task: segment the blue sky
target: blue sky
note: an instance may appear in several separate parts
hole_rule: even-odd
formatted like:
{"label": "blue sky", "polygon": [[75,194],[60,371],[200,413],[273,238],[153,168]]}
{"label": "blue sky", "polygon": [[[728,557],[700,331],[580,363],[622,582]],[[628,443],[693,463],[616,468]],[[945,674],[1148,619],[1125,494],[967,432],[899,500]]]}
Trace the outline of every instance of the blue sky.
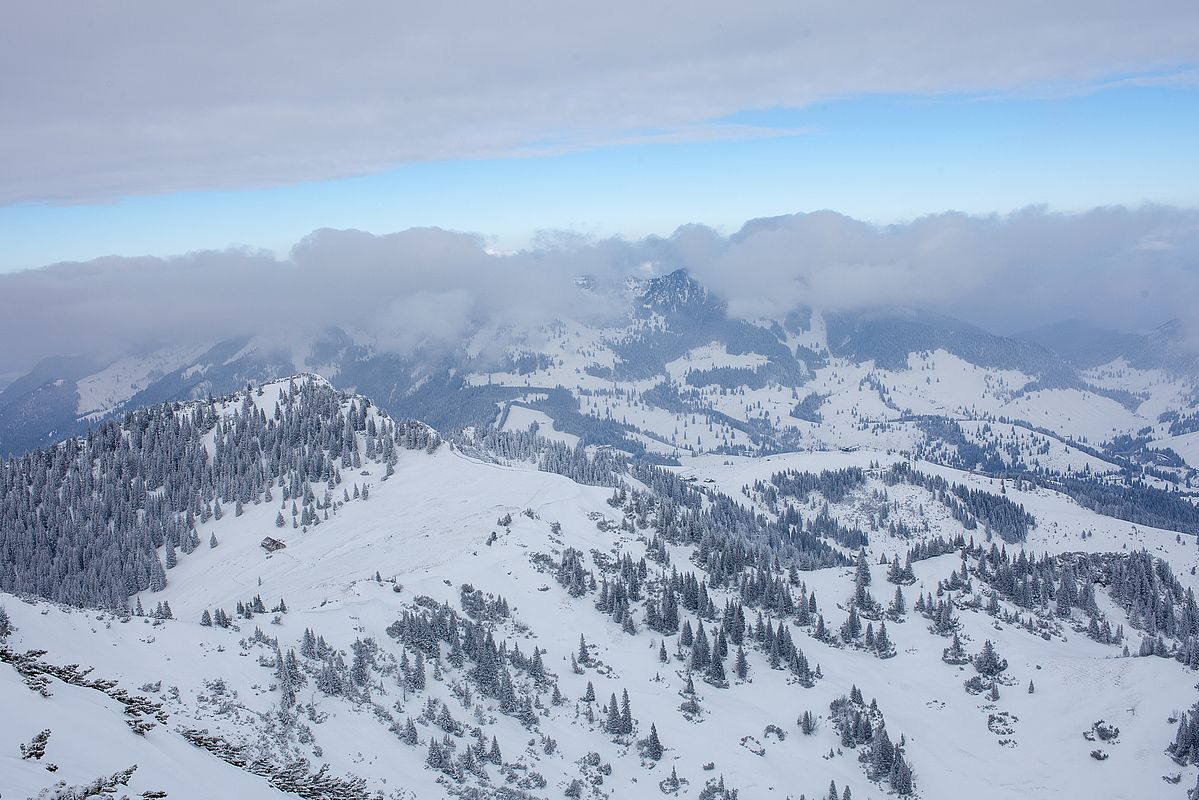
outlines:
{"label": "blue sky", "polygon": [[629,144],[565,145],[553,154],[421,161],[359,177],[289,182],[270,187],[143,194],[90,202],[28,202],[0,206],[0,270],[9,271],[105,255],[163,255],[244,244],[285,254],[296,241],[318,227],[355,228],[381,233],[424,225],[482,233],[497,250],[522,248],[542,229],[570,229],[590,236],[668,234],[681,224],[700,221],[727,232],[751,218],[828,208],[872,222],[889,223],[947,210],[984,214],[1034,205],[1073,211],[1111,204],[1158,203],[1199,206],[1199,88],[1188,81],[1131,81],[1127,85],[1057,94],[867,94],[800,107],[736,113],[688,130],[629,131],[608,140],[637,140]]}

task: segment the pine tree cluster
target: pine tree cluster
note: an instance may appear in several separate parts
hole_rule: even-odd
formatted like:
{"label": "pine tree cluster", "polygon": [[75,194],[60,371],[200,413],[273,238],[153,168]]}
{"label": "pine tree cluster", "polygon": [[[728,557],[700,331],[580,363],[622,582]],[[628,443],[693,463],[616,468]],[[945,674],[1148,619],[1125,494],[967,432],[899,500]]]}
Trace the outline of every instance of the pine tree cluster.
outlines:
{"label": "pine tree cluster", "polygon": [[350,398],[317,379],[293,379],[272,410],[258,407],[251,392],[217,401],[166,404],[136,411],[92,429],[87,435],[0,464],[0,590],[39,596],[67,604],[127,611],[130,595],[165,588],[168,570],[201,545],[197,527],[232,508],[237,515],[246,505],[272,501],[274,488],[291,507],[294,527],[319,524],[338,505],[331,492],[341,481],[341,469],[360,469],[364,459],[394,465],[401,448],[434,450],[438,436],[417,422],[395,422],[370,410],[370,401]]}

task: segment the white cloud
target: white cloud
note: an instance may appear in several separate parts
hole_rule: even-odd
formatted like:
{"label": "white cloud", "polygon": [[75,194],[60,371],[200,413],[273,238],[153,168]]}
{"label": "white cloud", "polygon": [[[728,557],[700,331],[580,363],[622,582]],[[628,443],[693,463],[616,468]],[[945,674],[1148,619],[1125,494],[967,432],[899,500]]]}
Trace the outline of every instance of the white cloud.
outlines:
{"label": "white cloud", "polygon": [[1124,330],[1146,328],[1177,317],[1194,332],[1199,294],[1199,211],[1150,206],[1098,209],[1084,214],[1057,214],[1034,208],[1003,216],[934,215],[903,225],[878,227],[828,211],[752,221],[727,238],[704,226],[684,226],[667,238],[593,240],[566,233],[544,233],[537,248],[512,254],[489,253],[481,237],[435,229],[413,229],[380,237],[358,231],[318,230],[295,246],[287,260],[249,250],[201,252],[173,258],[107,258],[0,275],[0,373],[21,371],[47,355],[96,353],[115,357],[148,346],[261,334],[284,340],[335,325],[365,331],[384,349],[405,351],[417,346],[454,346],[481,327],[522,330],[556,318],[608,320],[623,302],[614,294],[582,292],[575,278],[591,274],[597,287],[620,288],[625,276],[645,277],[647,264],[660,274],[683,265],[729,304],[730,312],[749,317],[780,316],[801,303],[832,310],[907,305],[956,316],[1003,333],[1074,318]]}
{"label": "white cloud", "polygon": [[779,315],[800,302],[834,310],[893,305],[920,307],[963,318],[999,332],[1013,332],[1054,321],[1081,319],[1125,331],[1152,326],[1174,317],[1193,324],[1199,295],[1199,211],[1158,206],[1101,208],[1080,214],[1053,213],[1033,207],[1010,214],[979,217],[955,213],[931,215],[903,225],[873,226],[828,211],[752,221],[727,240],[707,233],[700,248],[690,247],[696,238],[694,231],[679,237],[680,257],[691,261],[696,276],[729,300],[730,310],[748,316]]}
{"label": "white cloud", "polygon": [[886,0],[818,5],[769,0],[737,9],[711,0],[679,5],[621,0],[599,4],[536,2],[514,6],[474,0],[452,3],[359,2],[348,7],[310,0],[220,1],[188,5],[132,2],[68,3],[61,0],[19,0],[7,7],[0,33],[0,205],[31,200],[75,201],[192,189],[262,186],[375,172],[403,162],[541,151],[647,139],[669,141],[774,133],[720,122],[733,113],[865,93],[1005,92],[1046,86],[1076,88],[1117,75],[1129,79],[1199,60],[1199,3],[1172,0],[1152,4],[1074,0],[980,4],[941,0],[899,6]]}

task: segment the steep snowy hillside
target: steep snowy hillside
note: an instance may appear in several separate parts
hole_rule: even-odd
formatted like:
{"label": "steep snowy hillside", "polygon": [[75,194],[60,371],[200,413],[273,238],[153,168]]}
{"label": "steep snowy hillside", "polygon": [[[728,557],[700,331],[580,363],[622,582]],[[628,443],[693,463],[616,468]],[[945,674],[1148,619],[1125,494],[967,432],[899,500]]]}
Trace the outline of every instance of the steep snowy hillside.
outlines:
{"label": "steep snowy hillside", "polygon": [[[1192,711],[1199,646],[1195,537],[1098,513],[1049,483],[1020,477],[1001,480],[883,451],[799,452],[773,456],[700,455],[669,468],[527,429],[548,421],[536,396],[508,410],[508,431],[482,426],[446,441],[423,424],[394,421],[365,398],[342,394],[314,376],[297,376],[217,400],[139,410],[84,439],[7,463],[0,502],[1,703],[13,712],[0,719],[0,796],[83,797],[107,780],[116,793],[149,797],[472,798],[808,797],[887,797],[1185,797],[1199,775],[1199,712]],[[1099,471],[1107,461],[1057,446],[1045,455]],[[1018,448],[1031,446],[1028,429],[1008,425],[1001,433]]]}

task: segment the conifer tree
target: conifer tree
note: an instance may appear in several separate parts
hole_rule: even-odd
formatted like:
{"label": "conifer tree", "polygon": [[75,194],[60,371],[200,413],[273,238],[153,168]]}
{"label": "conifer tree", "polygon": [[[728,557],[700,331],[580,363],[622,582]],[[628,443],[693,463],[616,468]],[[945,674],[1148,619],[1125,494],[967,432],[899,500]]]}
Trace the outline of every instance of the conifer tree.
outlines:
{"label": "conifer tree", "polygon": [[722,659],[714,654],[711,659],[705,677],[708,682],[716,686],[727,686],[727,678]]}
{"label": "conifer tree", "polygon": [[993,643],[989,640],[985,640],[982,650],[974,659],[974,666],[981,675],[992,677],[996,676],[1005,670],[1008,665],[1006,660],[1000,658],[994,647]]}
{"label": "conifer tree", "polygon": [[650,733],[646,741],[644,752],[647,757],[656,761],[661,759],[664,749],[659,739],[655,724],[651,723]]}
{"label": "conifer tree", "polygon": [[490,763],[496,766],[502,766],[503,762],[501,752],[497,738],[493,735],[491,746],[487,758]]}
{"label": "conifer tree", "polygon": [[607,710],[607,715],[605,723],[605,728],[610,734],[619,735],[623,733],[623,727],[620,709],[615,694],[612,692]]}

